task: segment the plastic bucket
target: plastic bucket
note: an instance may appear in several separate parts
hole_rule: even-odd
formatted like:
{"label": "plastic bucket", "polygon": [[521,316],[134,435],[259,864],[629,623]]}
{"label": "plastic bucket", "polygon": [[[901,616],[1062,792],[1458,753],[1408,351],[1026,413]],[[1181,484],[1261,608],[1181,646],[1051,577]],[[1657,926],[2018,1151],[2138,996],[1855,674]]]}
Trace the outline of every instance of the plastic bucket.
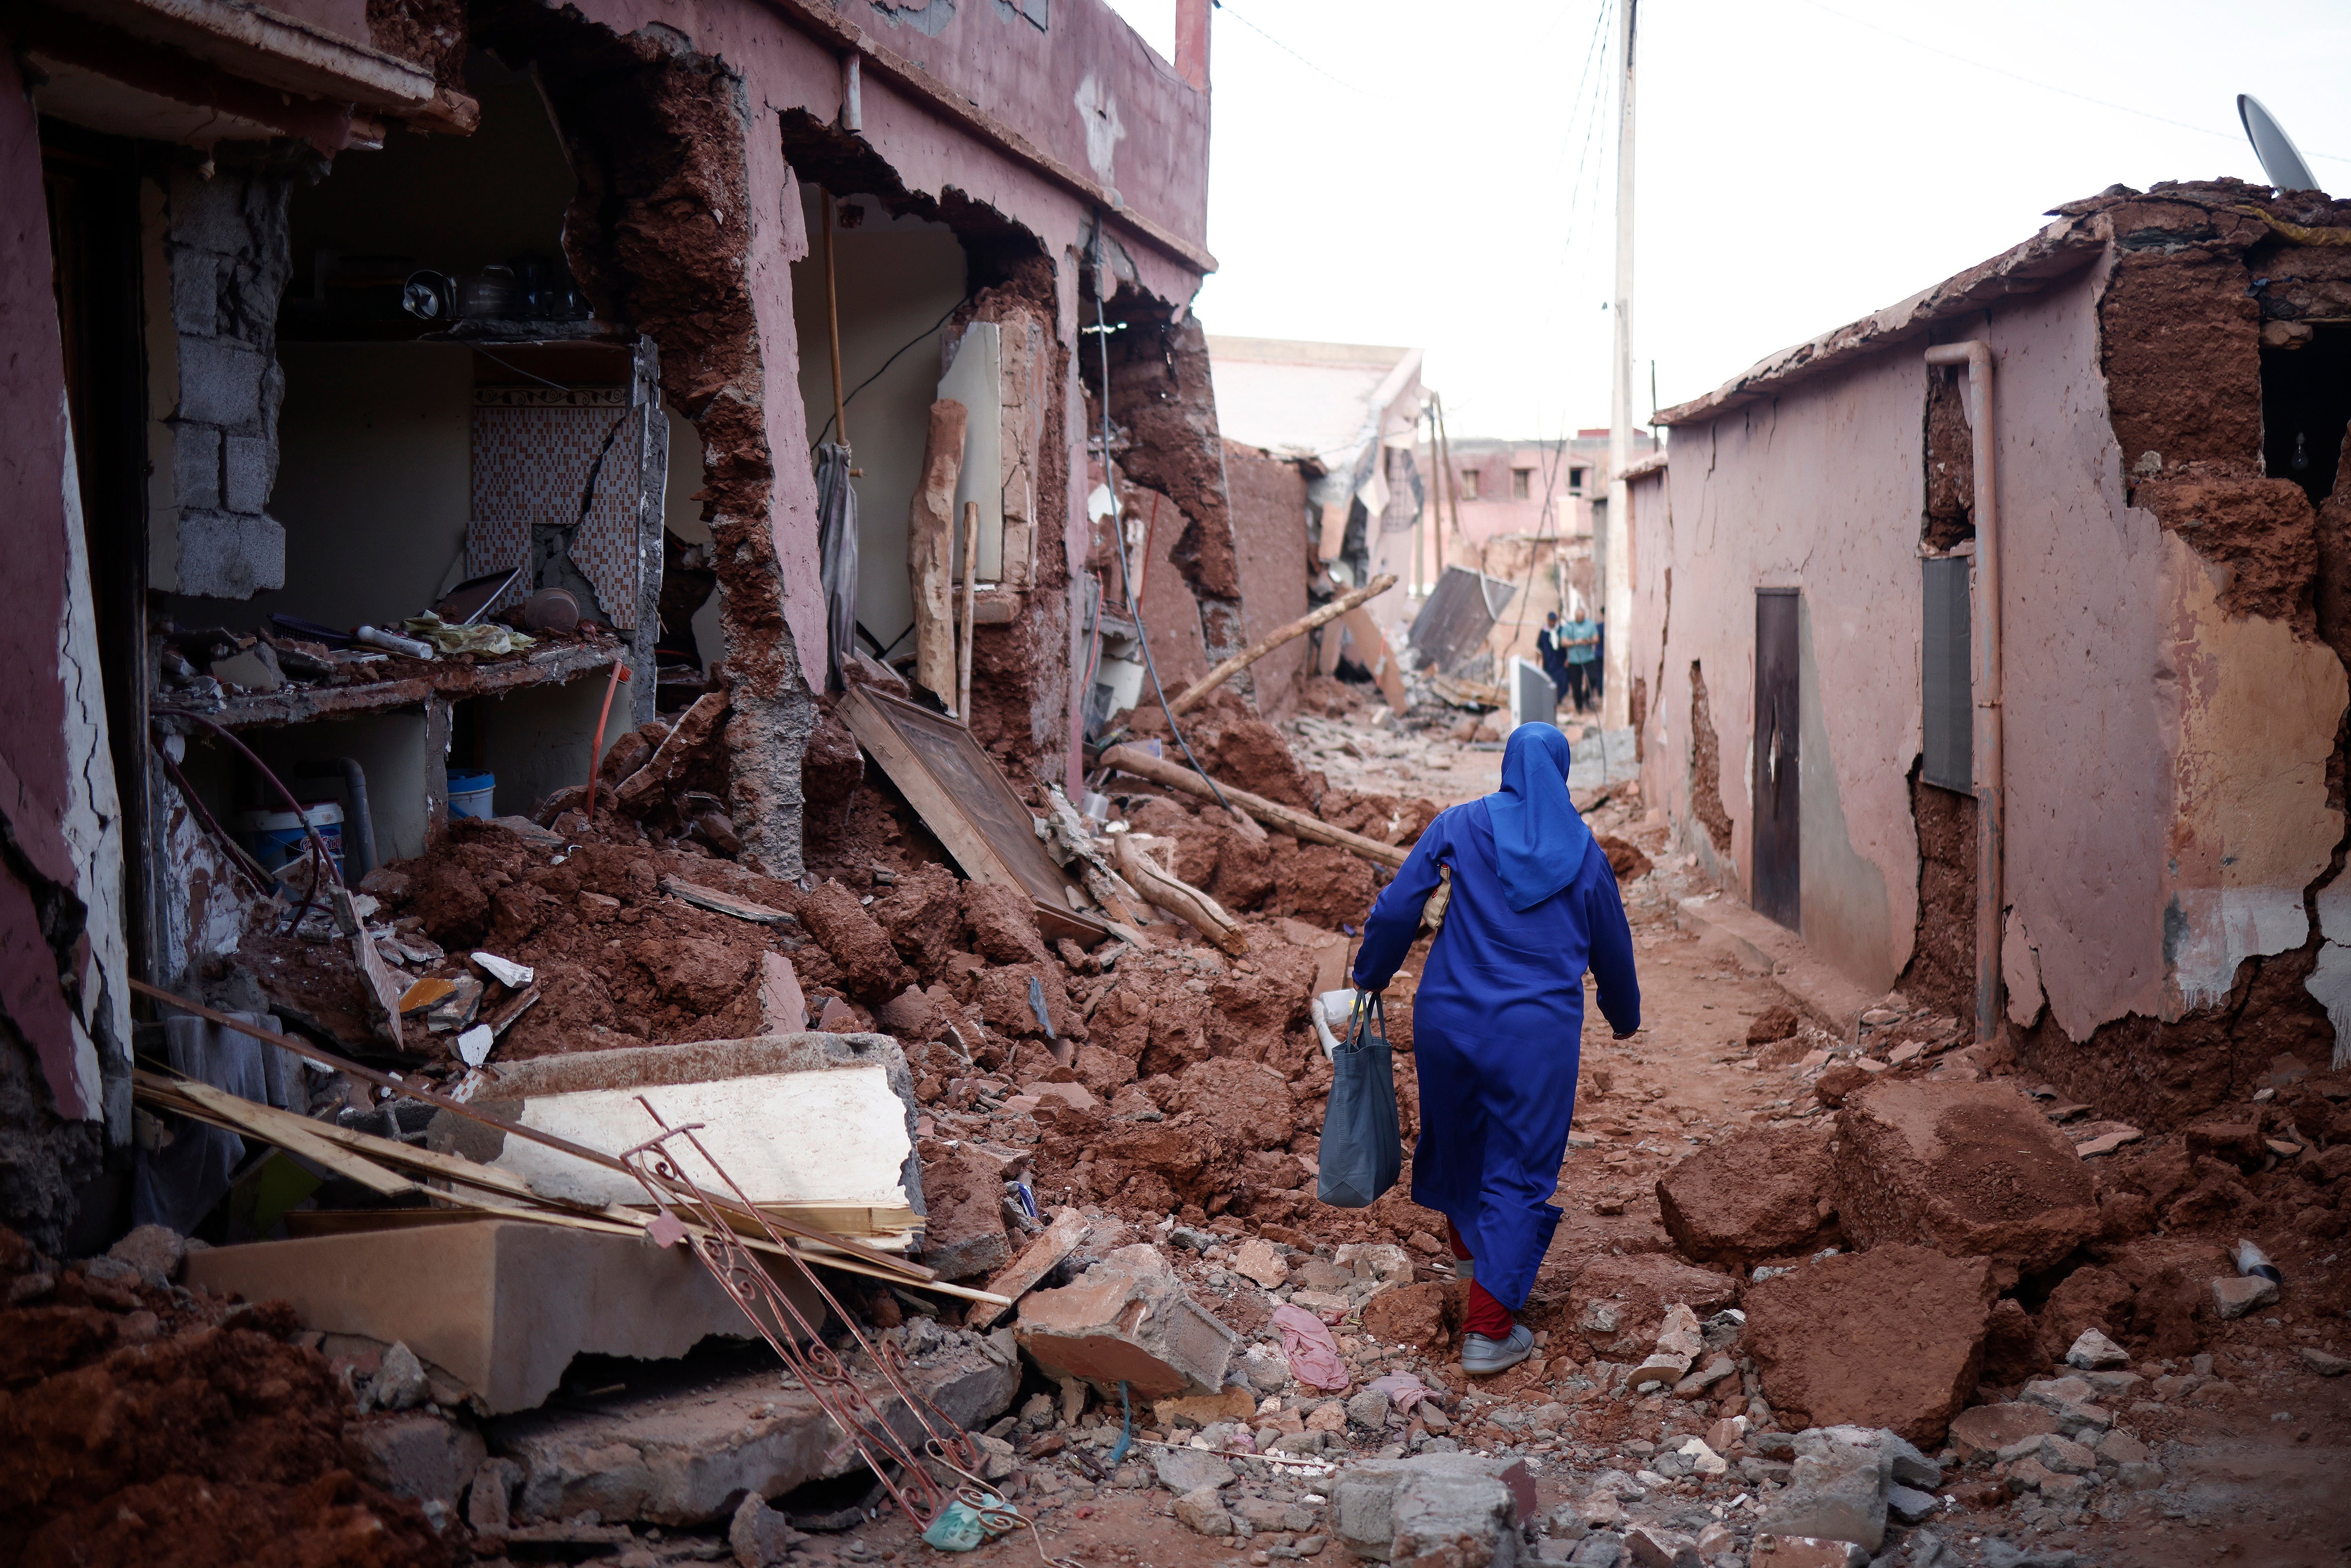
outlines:
{"label": "plastic bucket", "polygon": [[251,811],[241,814],[238,821],[247,847],[265,870],[274,873],[308,853],[304,821],[321,839],[339,878],[343,869],[341,837],[342,808],[335,802],[321,802],[307,806],[300,818],[288,811]]}
{"label": "plastic bucket", "polygon": [[494,815],[493,798],[495,787],[495,775],[486,772],[475,773],[451,773],[448,777],[448,810],[451,817],[486,819]]}

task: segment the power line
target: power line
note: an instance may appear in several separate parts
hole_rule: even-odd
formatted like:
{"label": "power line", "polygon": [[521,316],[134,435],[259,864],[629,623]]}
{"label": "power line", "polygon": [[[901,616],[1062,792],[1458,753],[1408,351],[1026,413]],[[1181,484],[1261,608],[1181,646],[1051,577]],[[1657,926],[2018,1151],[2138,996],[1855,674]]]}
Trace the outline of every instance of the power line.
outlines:
{"label": "power line", "polygon": [[[2023,75],[2003,67],[1964,56],[1852,15],[1816,0],[1802,0],[1813,8],[1926,52],[2043,90],[2105,110],[2233,142],[2241,141],[2239,133],[2181,120],[2102,99]],[[2351,165],[2351,158],[2302,149],[2306,156]]]}
{"label": "power line", "polygon": [[1372,92],[1342,78],[1226,5],[1224,0],[1211,0],[1212,5],[1257,34],[1273,46],[1333,83],[1361,96],[1378,101],[1394,101],[1390,95]]}

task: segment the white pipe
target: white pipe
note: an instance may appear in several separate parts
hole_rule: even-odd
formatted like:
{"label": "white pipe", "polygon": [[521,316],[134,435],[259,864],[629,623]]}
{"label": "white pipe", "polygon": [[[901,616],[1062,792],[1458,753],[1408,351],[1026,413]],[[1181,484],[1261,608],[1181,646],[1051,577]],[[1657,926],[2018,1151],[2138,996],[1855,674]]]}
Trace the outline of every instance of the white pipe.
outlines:
{"label": "white pipe", "polygon": [[1972,341],[1929,347],[1925,357],[1929,366],[1965,366],[1969,379],[1973,459],[1974,597],[1971,614],[1974,782],[1979,807],[1976,933],[1976,1040],[1989,1044],[2001,1036],[2004,812],[2001,537],[1997,498],[1992,353],[1987,342]]}

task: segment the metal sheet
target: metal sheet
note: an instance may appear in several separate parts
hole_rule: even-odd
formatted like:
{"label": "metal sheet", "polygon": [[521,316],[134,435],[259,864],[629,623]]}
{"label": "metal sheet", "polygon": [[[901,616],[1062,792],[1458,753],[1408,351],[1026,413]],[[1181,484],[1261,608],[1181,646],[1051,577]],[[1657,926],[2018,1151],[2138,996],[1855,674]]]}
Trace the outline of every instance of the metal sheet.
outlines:
{"label": "metal sheet", "polygon": [[1433,662],[1441,673],[1450,674],[1481,649],[1489,632],[1516,593],[1516,584],[1468,569],[1447,566],[1416,618],[1408,636],[1414,668],[1424,668]]}

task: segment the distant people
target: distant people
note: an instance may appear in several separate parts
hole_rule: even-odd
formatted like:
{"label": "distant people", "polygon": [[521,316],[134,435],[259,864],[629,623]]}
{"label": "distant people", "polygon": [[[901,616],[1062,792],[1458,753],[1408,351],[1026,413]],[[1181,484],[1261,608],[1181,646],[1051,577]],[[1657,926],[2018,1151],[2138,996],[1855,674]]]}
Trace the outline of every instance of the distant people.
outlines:
{"label": "distant people", "polygon": [[1587,616],[1581,616],[1562,627],[1560,640],[1563,648],[1568,679],[1566,691],[1575,711],[1581,714],[1599,700],[1599,625]]}
{"label": "distant people", "polygon": [[1555,688],[1554,707],[1567,700],[1570,687],[1566,653],[1562,643],[1557,612],[1547,612],[1545,626],[1538,635],[1537,645],[1541,665]]}

